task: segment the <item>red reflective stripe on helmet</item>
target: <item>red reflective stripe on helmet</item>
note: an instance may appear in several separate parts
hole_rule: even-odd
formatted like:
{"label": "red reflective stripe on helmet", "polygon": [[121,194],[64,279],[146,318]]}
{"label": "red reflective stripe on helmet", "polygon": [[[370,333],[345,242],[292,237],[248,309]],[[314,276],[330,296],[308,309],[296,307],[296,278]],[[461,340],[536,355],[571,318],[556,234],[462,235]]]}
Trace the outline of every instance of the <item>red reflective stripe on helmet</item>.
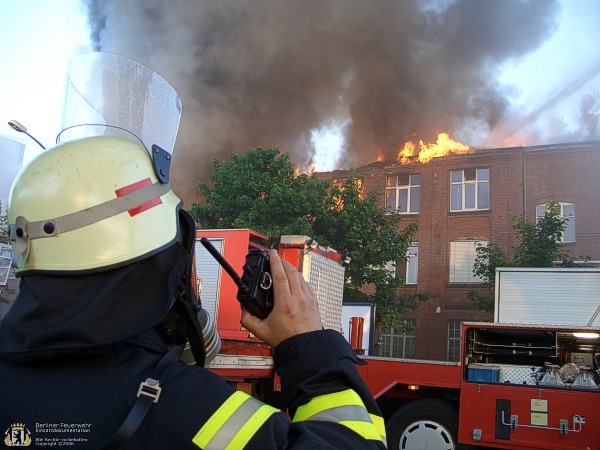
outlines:
{"label": "red reflective stripe on helmet", "polygon": [[[119,189],[115,191],[117,197],[121,197],[130,193],[138,190],[148,186],[152,184],[151,178],[147,178],[140,181],[124,187]],[[153,207],[162,204],[162,201],[159,196],[138,206],[128,210],[129,215],[132,217]]]}

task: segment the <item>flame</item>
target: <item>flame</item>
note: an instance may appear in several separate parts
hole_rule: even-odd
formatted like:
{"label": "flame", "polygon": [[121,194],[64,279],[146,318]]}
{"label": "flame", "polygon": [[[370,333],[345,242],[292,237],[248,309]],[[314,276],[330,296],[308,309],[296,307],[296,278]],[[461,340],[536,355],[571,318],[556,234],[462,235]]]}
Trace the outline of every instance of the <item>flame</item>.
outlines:
{"label": "flame", "polygon": [[384,161],[385,158],[383,153],[381,149],[378,148],[377,151],[377,156],[376,160],[377,162],[381,162]]}
{"label": "flame", "polygon": [[414,158],[416,150],[416,146],[414,142],[408,140],[404,145],[403,149],[399,152],[398,157],[398,161],[402,164],[409,164]]}
{"label": "flame", "polygon": [[398,161],[402,164],[408,164],[417,160],[422,163],[427,163],[436,157],[446,156],[450,154],[461,154],[472,153],[473,151],[469,146],[453,140],[448,133],[438,133],[436,144],[425,144],[421,139],[419,142],[419,149],[418,154],[415,143],[411,141],[406,142],[398,155]]}
{"label": "flame", "polygon": [[309,176],[310,177],[314,175],[318,170],[316,162],[312,161],[310,162],[309,162],[304,170],[297,166],[294,169],[294,178],[296,178],[303,174],[305,174]]}
{"label": "flame", "polygon": [[[337,196],[332,198],[333,202],[332,210],[339,211],[344,210],[344,204],[343,200],[341,196]],[[332,181],[332,186],[338,188],[342,193],[345,189],[346,178],[334,178]],[[355,178],[354,182],[358,191],[358,197],[361,201],[363,198],[363,194],[364,190],[363,185],[363,180],[360,178]]]}

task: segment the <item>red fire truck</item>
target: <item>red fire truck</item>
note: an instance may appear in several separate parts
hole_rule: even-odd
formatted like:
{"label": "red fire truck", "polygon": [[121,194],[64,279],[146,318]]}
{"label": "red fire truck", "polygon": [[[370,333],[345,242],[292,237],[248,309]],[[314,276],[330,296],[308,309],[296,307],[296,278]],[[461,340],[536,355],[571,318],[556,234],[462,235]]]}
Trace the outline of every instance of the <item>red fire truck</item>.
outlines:
{"label": "red fire truck", "polygon": [[[600,449],[600,390],[597,385],[600,359],[600,328],[579,326],[483,323],[463,323],[461,359],[458,363],[361,356],[367,364],[359,367],[359,371],[379,404],[386,419],[389,449],[449,449],[486,447],[508,449]],[[203,304],[214,318],[221,338],[221,351],[208,367],[245,391],[278,407],[278,379],[274,373],[270,348],[239,326],[239,305],[235,299],[237,286],[203,250],[197,245],[197,264]],[[279,248],[280,255],[300,269],[316,294],[326,327],[342,331],[341,310],[343,295],[344,269],[338,252],[319,247],[311,248],[306,236],[283,236]],[[267,238],[250,230],[200,230],[197,237],[207,237],[232,265],[241,271],[248,248],[260,247],[258,242]]]}
{"label": "red fire truck", "polygon": [[462,323],[462,360],[458,363],[366,357],[367,365],[358,368],[384,412],[389,448],[400,449],[427,448],[467,448],[478,446],[508,449],[600,449],[600,392],[597,373],[600,353],[600,329],[587,327],[481,323]]}

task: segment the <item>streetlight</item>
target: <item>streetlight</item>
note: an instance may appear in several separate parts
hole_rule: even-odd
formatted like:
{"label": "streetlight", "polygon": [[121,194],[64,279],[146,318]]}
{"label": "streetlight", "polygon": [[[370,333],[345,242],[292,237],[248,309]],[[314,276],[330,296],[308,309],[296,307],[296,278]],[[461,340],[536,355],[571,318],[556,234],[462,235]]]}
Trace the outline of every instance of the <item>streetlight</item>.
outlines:
{"label": "streetlight", "polygon": [[27,128],[16,120],[10,120],[9,122],[8,120],[8,125],[15,130],[15,131],[24,133],[32,139],[45,150],[45,147],[34,137],[29,133],[27,132]]}

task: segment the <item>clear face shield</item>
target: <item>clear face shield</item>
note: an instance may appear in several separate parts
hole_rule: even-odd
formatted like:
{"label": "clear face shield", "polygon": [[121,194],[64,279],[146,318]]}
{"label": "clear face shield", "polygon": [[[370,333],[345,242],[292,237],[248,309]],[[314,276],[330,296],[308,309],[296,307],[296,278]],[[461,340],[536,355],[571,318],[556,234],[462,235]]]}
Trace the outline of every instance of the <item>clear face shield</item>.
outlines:
{"label": "clear face shield", "polygon": [[168,182],[168,172],[182,112],[181,101],[176,91],[165,79],[148,67],[132,59],[116,54],[100,52],[93,52],[75,56],[69,64],[65,103],[62,121],[62,130],[57,137],[57,144],[86,137],[109,136],[124,138],[143,145],[151,155],[159,179],[164,183]]}

